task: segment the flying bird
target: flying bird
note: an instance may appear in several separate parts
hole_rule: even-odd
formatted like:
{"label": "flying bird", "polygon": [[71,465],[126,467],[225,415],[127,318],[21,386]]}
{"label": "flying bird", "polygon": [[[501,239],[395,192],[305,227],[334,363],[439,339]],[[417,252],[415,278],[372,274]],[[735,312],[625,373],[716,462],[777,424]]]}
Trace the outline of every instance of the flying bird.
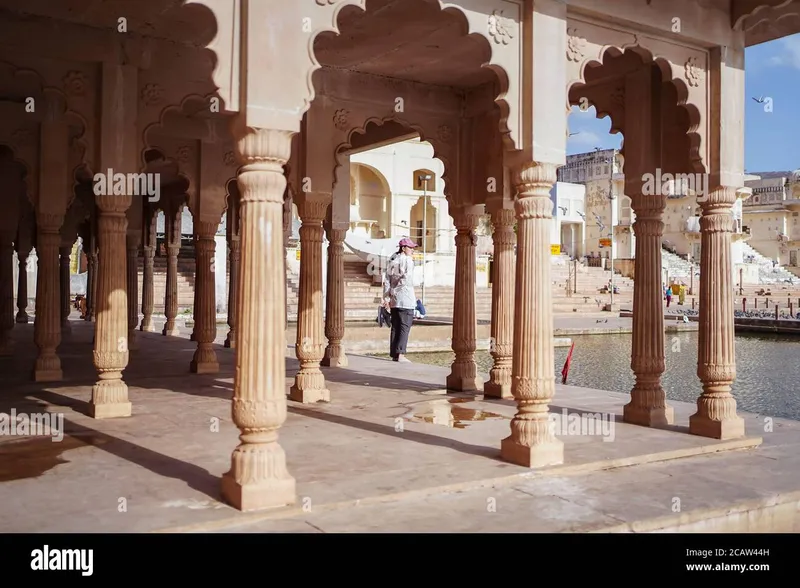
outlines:
{"label": "flying bird", "polygon": [[766,101],[765,100],[763,96],[761,96],[758,98],[753,97],[752,99],[757,102],[757,103],[762,104]]}
{"label": "flying bird", "polygon": [[563,215],[567,215],[567,208],[562,206],[558,206],[559,210],[561,211]]}

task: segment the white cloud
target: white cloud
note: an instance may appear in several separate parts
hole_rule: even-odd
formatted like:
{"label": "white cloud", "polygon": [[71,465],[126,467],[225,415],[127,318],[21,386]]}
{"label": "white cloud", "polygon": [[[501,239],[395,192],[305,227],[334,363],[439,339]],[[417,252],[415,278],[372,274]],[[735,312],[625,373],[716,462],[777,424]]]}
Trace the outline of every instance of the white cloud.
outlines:
{"label": "white cloud", "polygon": [[800,69],[800,35],[793,35],[789,37],[781,39],[780,42],[783,50],[782,54],[771,57],[766,64],[770,66],[785,66]]}
{"label": "white cloud", "polygon": [[580,131],[579,133],[568,138],[573,145],[594,147],[600,145],[600,139],[596,133],[589,131]]}

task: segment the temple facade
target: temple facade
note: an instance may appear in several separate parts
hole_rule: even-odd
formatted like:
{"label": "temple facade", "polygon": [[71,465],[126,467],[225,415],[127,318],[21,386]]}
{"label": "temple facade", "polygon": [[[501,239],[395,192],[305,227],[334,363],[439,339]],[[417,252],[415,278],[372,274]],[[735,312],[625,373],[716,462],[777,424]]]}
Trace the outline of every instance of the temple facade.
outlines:
{"label": "temple facade", "polygon": [[[38,266],[35,299],[36,365],[23,366],[37,382],[63,382],[60,347],[68,313],[69,253],[79,235],[89,252],[89,314],[95,329],[93,358],[97,373],[89,410],[94,419],[129,418],[136,410],[125,381],[125,367],[136,360],[137,330],[176,334],[176,290],[183,210],[193,215],[195,352],[185,368],[197,374],[218,372],[214,242],[222,214],[226,215],[231,307],[226,345],[236,353],[232,416],[241,433],[239,446],[218,449],[231,452],[230,471],[221,479],[223,498],[239,509],[252,510],[294,503],[297,489],[279,438],[289,403],[329,402],[325,371],[348,368],[341,346],[344,329],[343,243],[350,226],[352,153],[419,135],[442,163],[440,181],[455,232],[455,306],[452,335],[454,357],[446,388],[515,399],[518,409],[497,449],[504,460],[533,468],[564,462],[564,448],[547,419],[555,391],[551,294],[552,187],[565,160],[569,107],[588,103],[611,118],[613,130],[624,135],[624,194],[631,199],[636,267],[631,368],[637,377],[623,419],[647,428],[675,421],[660,381],[665,368],[660,257],[667,195],[648,188],[647,176],[662,173],[700,174],[708,184],[699,215],[701,259],[697,410],[688,423],[691,434],[730,440],[745,435],[730,387],[735,378],[731,241],[737,227],[731,211],[743,186],[744,48],[800,31],[800,1],[787,0],[567,0],[195,0],[26,2],[0,0],[0,155],[5,192],[0,235],[0,351],[13,354],[7,337],[17,321],[27,321],[27,292],[15,310],[13,252],[21,269],[35,246]],[[479,379],[475,362],[476,231],[484,215],[491,217],[493,242],[493,366],[488,383]],[[301,366],[289,391],[285,389],[286,246],[291,231],[292,205],[297,206],[301,250],[296,354]],[[155,325],[152,273],[158,213],[165,214],[166,321]],[[141,291],[136,268],[143,257]]]}

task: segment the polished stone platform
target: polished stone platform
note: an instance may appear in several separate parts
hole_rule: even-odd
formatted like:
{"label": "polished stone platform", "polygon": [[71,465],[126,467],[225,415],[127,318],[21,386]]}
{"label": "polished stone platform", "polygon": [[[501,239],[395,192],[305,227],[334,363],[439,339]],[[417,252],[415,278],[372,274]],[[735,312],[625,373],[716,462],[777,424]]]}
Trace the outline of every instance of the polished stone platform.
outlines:
{"label": "polished stone platform", "polygon": [[[686,426],[694,406],[675,402],[676,427],[659,431],[621,423],[625,394],[559,385],[553,407],[565,446],[565,464],[532,471],[499,460],[500,441],[508,435],[514,402],[482,399],[481,395],[447,393],[442,389],[448,370],[433,366],[398,363],[353,355],[348,368],[324,368],[333,400],[330,404],[302,405],[291,402],[280,440],[297,483],[297,502],[293,507],[243,514],[219,502],[220,476],[228,469],[238,433],[229,416],[234,354],[221,346],[226,333],[220,329],[216,347],[222,371],[214,376],[188,373],[194,347],[185,332],[179,338],[141,332],[126,375],[134,414],[131,418],[97,421],[84,414],[95,377],[91,361],[92,324],[76,321],[61,348],[65,382],[38,385],[29,380],[35,354],[32,325],[17,325],[15,357],[0,359],[0,412],[62,412],[67,434],[64,440],[0,438],[0,529],[7,531],[147,532],[151,531],[252,532],[450,531],[479,532],[659,531],[683,524],[686,530],[705,530],[717,509],[741,511],[739,527],[723,530],[753,530],[768,523],[772,530],[799,530],[793,492],[800,490],[800,423],[745,413],[748,438],[724,442],[689,435]],[[287,390],[298,365],[287,347]],[[778,522],[766,522],[766,507],[782,509]]]}

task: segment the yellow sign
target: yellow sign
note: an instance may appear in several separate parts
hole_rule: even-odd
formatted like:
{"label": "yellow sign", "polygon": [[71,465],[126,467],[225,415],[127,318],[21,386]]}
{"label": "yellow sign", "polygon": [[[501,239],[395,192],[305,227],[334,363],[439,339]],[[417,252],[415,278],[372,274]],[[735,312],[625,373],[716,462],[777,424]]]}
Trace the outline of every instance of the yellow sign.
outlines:
{"label": "yellow sign", "polygon": [[607,238],[599,239],[599,243],[601,247],[611,247],[611,239]]}
{"label": "yellow sign", "polygon": [[486,272],[487,270],[487,264],[483,263],[478,263],[476,266],[476,271],[479,272]]}
{"label": "yellow sign", "polygon": [[551,255],[560,255],[561,253],[561,245],[551,245]]}
{"label": "yellow sign", "polygon": [[298,262],[301,258],[301,253],[300,249],[297,249],[296,252],[296,260],[298,260]]}
{"label": "yellow sign", "polygon": [[423,259],[423,254],[421,253],[414,253],[413,252],[412,257],[415,261],[422,261]]}

